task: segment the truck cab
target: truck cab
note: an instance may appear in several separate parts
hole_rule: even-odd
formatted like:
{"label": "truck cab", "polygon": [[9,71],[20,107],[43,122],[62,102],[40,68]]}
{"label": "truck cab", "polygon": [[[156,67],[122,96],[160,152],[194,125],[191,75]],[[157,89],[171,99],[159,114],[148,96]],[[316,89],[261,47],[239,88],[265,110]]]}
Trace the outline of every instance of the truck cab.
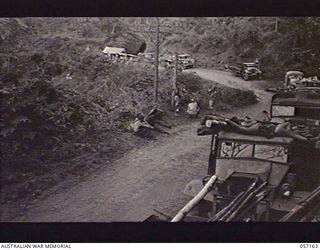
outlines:
{"label": "truck cab", "polygon": [[288,71],[287,73],[286,71],[284,85],[285,88],[289,88],[298,86],[301,82],[304,76],[304,73],[300,71]]}
{"label": "truck cab", "polygon": [[232,70],[235,76],[239,76],[243,78],[246,81],[254,78],[261,79],[262,79],[262,72],[258,63],[252,62],[248,62],[250,63],[242,63],[241,65],[235,66],[232,67]]}
{"label": "truck cab", "polygon": [[[289,211],[319,185],[319,169],[317,166],[320,160],[320,155],[311,147],[298,143],[291,138],[281,137],[275,137],[270,139],[260,136],[247,135],[230,132],[221,131],[212,135],[207,175],[217,175],[218,181],[215,185],[213,191],[206,195],[196,212],[197,216],[209,218],[218,213],[225,207],[257,177],[260,183],[266,183],[266,187],[271,190],[268,196],[259,203],[251,215],[253,220],[258,221],[276,221]],[[187,195],[194,197],[203,187],[205,180],[196,179],[187,184],[183,192]],[[201,135],[210,135],[210,129],[208,128],[203,128]]]}
{"label": "truck cab", "polygon": [[178,62],[179,66],[180,66],[184,69],[194,68],[195,61],[190,54],[181,54],[179,55],[178,56]]}

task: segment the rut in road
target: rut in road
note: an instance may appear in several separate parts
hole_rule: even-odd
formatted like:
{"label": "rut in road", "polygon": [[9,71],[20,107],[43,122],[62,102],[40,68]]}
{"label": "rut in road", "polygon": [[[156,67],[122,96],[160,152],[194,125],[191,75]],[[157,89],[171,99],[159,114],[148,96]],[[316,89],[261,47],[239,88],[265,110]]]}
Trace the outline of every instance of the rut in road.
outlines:
{"label": "rut in road", "polygon": [[[199,122],[195,122],[173,128],[170,135],[166,135],[149,143],[143,148],[133,150],[111,165],[103,166],[101,171],[75,186],[62,192],[57,192],[39,203],[22,216],[17,217],[12,221],[21,222],[101,222],[124,221],[142,221],[156,209],[173,216],[190,198],[181,193],[188,182],[196,178],[200,178],[206,175],[209,152],[210,138],[197,136],[196,132]],[[267,109],[269,94],[259,91],[260,103],[228,113],[227,116],[235,115],[242,116],[248,115],[254,118],[260,118],[252,114],[260,114],[262,109]],[[238,79],[227,75],[223,72],[206,70],[205,78],[224,83],[229,76],[234,81],[240,81]]]}

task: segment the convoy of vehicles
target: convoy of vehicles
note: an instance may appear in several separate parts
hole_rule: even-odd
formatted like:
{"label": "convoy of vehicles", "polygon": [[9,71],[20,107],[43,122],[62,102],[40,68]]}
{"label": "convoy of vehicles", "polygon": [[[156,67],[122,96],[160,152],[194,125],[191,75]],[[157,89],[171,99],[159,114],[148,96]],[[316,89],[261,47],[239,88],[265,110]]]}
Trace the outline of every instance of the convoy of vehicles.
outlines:
{"label": "convoy of vehicles", "polygon": [[[138,53],[138,55],[129,54],[127,53],[125,48],[107,47],[105,47],[103,51],[103,52],[106,56],[112,60],[123,62],[132,61],[144,61],[150,63],[154,63],[155,57],[154,53]],[[178,60],[178,67],[180,71],[186,69],[194,68],[195,66],[195,59],[189,54],[179,54],[178,56],[177,54]],[[160,64],[164,65],[165,68],[170,68],[174,67],[174,61],[175,59],[173,55],[165,55],[167,56],[160,57],[159,62],[160,60]]]}

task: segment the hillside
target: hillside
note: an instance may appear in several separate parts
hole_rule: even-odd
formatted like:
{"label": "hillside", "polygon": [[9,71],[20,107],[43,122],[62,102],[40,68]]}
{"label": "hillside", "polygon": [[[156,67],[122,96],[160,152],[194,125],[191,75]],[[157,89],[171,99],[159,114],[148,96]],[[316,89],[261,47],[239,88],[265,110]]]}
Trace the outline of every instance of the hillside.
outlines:
{"label": "hillside", "polygon": [[192,53],[195,55],[199,65],[215,67],[222,67],[226,64],[248,61],[252,61],[258,58],[264,70],[269,78],[279,77],[283,77],[285,71],[295,69],[300,69],[311,75],[317,73],[316,70],[320,63],[320,48],[317,44],[320,39],[320,19],[315,17],[280,17],[277,19],[274,17],[242,17],[232,18],[226,17],[224,18],[186,18],[180,21],[180,33],[168,36],[162,46],[167,49]]}
{"label": "hillside", "polygon": [[[193,53],[199,65],[221,67],[225,64],[259,59],[267,74],[271,79],[274,75],[283,76],[284,72],[290,69],[301,69],[312,75],[320,63],[318,42],[320,38],[320,17],[236,17],[200,18],[160,18],[160,31],[166,32],[160,34],[161,45],[159,53],[164,54],[168,52]],[[106,42],[112,37],[128,31],[139,35],[145,39],[147,52],[152,52],[154,48],[155,31],[155,18],[24,18],[22,19],[14,19],[9,21],[5,19],[0,20],[1,49],[23,50],[23,46],[37,37],[56,36],[65,39],[79,39],[77,45],[83,48],[88,45],[100,49],[106,46]],[[20,37],[24,38],[19,42],[15,39]],[[11,44],[13,38],[15,42]],[[7,39],[2,39],[7,36]]]}

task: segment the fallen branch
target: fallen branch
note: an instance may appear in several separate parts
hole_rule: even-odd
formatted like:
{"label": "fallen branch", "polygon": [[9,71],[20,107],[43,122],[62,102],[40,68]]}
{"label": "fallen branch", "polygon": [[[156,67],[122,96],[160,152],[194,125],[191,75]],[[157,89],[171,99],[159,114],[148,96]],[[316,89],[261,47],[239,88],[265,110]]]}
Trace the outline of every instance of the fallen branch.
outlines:
{"label": "fallen branch", "polygon": [[171,221],[172,222],[178,222],[182,220],[191,210],[193,208],[206,196],[209,191],[211,191],[213,185],[216,181],[217,180],[217,176],[215,175],[213,175],[206,184],[200,192],[190,201],[183,207]]}

